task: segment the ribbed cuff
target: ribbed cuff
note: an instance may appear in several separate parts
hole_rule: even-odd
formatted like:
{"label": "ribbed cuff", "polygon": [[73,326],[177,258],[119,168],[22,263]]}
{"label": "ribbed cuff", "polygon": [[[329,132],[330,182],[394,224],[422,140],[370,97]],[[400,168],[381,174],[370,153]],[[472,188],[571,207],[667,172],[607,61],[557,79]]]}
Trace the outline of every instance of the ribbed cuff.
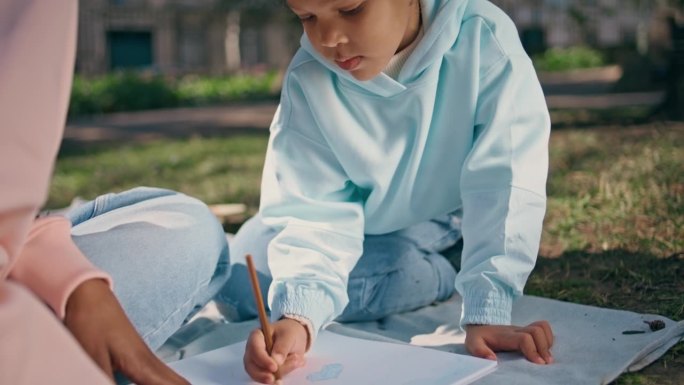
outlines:
{"label": "ribbed cuff", "polygon": [[510,325],[513,299],[511,295],[503,293],[474,291],[468,291],[463,294],[463,301],[462,314],[460,324],[462,327],[468,324],[497,325]]}
{"label": "ribbed cuff", "polygon": [[70,232],[71,224],[66,218],[56,216],[37,219],[30,232],[25,245],[15,265],[10,273],[11,278],[26,285],[31,291],[51,307],[59,319],[64,319],[67,301],[74,290],[82,283],[90,279],[104,279],[112,288],[112,279],[108,274],[98,269],[86,258],[72,241]]}
{"label": "ribbed cuff", "polygon": [[273,286],[274,292],[271,303],[271,316],[272,320],[278,320],[287,315],[301,317],[311,322],[311,336],[310,334],[311,345],[315,340],[319,330],[332,320],[334,316],[334,303],[332,299],[326,292],[315,285],[307,284],[296,284],[280,283]]}
{"label": "ribbed cuff", "polygon": [[308,318],[301,316],[293,314],[285,314],[284,317],[285,318],[294,320],[300,323],[306,329],[307,333],[307,340],[306,351],[308,351],[312,345],[313,341],[313,327],[312,323]]}

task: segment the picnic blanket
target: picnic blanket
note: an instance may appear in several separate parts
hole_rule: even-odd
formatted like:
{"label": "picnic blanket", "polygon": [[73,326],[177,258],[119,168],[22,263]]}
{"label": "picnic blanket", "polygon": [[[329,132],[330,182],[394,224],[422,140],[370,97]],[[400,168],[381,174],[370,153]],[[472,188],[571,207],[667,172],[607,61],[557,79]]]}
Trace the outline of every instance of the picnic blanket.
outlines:
{"label": "picnic blanket", "polygon": [[[519,353],[497,353],[499,364],[496,371],[474,383],[480,385],[529,385],[608,384],[625,371],[637,371],[653,362],[684,337],[684,321],[677,322],[661,316],[594,307],[530,296],[524,296],[515,302],[512,315],[513,323],[522,325],[541,319],[549,320],[554,331],[555,342],[552,352],[556,362],[551,365],[538,365],[528,362]],[[345,324],[333,323],[326,328],[333,332],[366,339],[408,343],[467,355],[463,343],[465,335],[458,327],[462,299],[455,295],[448,301],[409,312],[390,316],[375,322],[349,323]],[[217,311],[214,303],[210,303],[164,345],[157,353],[168,362],[188,357],[246,339],[250,331],[259,326],[257,320],[228,324]],[[663,328],[655,331],[645,321],[661,320]]]}

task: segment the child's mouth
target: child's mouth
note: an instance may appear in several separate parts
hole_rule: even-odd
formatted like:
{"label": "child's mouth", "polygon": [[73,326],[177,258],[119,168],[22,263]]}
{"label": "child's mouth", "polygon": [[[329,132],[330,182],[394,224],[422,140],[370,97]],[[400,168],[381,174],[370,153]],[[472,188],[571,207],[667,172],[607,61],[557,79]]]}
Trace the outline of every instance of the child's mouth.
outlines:
{"label": "child's mouth", "polygon": [[335,60],[335,62],[338,66],[344,70],[349,71],[351,71],[357,68],[362,60],[361,56],[356,56],[342,61],[338,60]]}

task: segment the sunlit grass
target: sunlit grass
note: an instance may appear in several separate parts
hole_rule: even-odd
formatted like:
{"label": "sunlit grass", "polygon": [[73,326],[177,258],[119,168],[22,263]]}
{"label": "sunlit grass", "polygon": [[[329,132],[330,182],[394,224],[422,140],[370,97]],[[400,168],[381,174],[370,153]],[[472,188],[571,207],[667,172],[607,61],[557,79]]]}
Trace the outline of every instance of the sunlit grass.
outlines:
{"label": "sunlit grass", "polygon": [[600,130],[564,130],[553,133],[551,145],[551,164],[548,211],[546,218],[542,255],[555,256],[567,250],[583,250],[593,252],[620,249],[645,252],[660,257],[665,257],[684,249],[684,153],[681,149],[684,144],[684,134],[681,127],[668,127],[639,126],[604,128]]}
{"label": "sunlit grass", "polygon": [[144,144],[118,144],[114,146],[95,146],[61,153],[58,160],[47,206],[53,208],[66,206],[77,196],[88,200],[108,191],[121,191],[141,185],[169,188],[197,197],[208,203],[241,202],[255,209],[258,204],[261,171],[268,136],[264,134],[223,138],[195,138],[187,140],[165,140]]}

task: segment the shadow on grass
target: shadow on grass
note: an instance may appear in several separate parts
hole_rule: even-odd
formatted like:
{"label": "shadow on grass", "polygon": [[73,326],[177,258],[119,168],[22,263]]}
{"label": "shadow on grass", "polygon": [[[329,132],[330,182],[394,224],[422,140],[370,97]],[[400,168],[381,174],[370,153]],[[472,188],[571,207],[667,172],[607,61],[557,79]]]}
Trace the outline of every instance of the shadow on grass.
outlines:
{"label": "shadow on grass", "polygon": [[637,106],[633,107],[622,107],[602,109],[590,109],[586,108],[578,109],[554,109],[550,110],[551,120],[553,129],[566,129],[589,128],[598,126],[621,125],[619,126],[636,125],[664,121],[661,117],[654,115],[655,111],[653,107],[643,106]]}
{"label": "shadow on grass", "polygon": [[551,298],[590,305],[620,309],[644,313],[654,313],[663,315],[676,320],[684,319],[684,251],[677,252],[666,258],[660,258],[644,253],[617,249],[596,253],[591,253],[584,251],[569,251],[556,258],[546,258],[542,256],[537,260],[537,265],[528,282],[526,293]]}

